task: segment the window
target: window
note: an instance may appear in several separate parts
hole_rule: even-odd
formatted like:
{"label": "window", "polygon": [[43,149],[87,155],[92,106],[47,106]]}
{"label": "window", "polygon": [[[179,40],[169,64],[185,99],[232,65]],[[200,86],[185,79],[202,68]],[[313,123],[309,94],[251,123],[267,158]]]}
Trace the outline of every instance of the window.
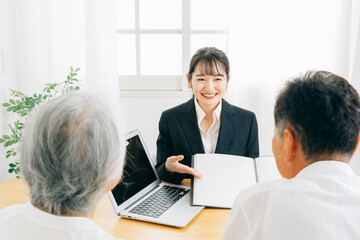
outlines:
{"label": "window", "polygon": [[117,0],[117,20],[119,72],[120,90],[125,91],[182,91],[187,89],[185,78],[189,65],[190,59],[197,49],[207,46],[214,46],[226,52],[228,30],[229,2],[222,0]]}

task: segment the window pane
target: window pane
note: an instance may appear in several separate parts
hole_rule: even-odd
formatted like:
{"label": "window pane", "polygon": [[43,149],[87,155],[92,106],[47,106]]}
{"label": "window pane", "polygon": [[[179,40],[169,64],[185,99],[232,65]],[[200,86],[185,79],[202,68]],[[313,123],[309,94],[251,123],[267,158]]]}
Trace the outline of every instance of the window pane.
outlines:
{"label": "window pane", "polygon": [[194,30],[200,30],[198,29],[204,30],[213,29],[226,30],[228,27],[229,5],[229,0],[191,0],[191,29]]}
{"label": "window pane", "polygon": [[118,0],[116,1],[117,9],[117,28],[120,29],[135,29],[135,4],[134,0]]}
{"label": "window pane", "polygon": [[144,35],[141,35],[140,41],[141,67],[141,75],[181,75],[181,71],[182,45],[181,40],[182,38],[180,34],[148,34]]}
{"label": "window pane", "polygon": [[192,34],[191,37],[191,56],[199,49],[203,47],[215,47],[225,52],[226,53],[227,34]]}
{"label": "window pane", "polygon": [[133,34],[118,34],[118,42],[117,46],[118,60],[118,74],[121,75],[135,75],[136,73],[136,58],[135,39],[135,35]]}
{"label": "window pane", "polygon": [[182,1],[180,0],[139,0],[140,16],[140,29],[182,29]]}

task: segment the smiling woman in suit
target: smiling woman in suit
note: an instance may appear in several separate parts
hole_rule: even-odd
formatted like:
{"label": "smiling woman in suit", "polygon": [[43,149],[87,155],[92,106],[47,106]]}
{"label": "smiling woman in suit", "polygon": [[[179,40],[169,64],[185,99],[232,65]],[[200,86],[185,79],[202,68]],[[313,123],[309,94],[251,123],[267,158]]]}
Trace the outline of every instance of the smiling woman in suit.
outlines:
{"label": "smiling woman in suit", "polygon": [[187,81],[188,87],[192,89],[193,94],[193,98],[186,102],[163,112],[159,122],[159,135],[157,141],[157,161],[156,168],[161,179],[168,182],[179,183],[185,178],[197,177],[201,177],[200,173],[191,167],[191,156],[198,153],[218,153],[245,156],[255,158],[259,156],[258,132],[256,116],[253,112],[234,106],[225,101],[222,97],[225,95],[230,77],[229,73],[230,69],[228,59],[224,52],[216,48],[210,47],[206,47],[198,50],[191,59],[189,71],[187,75]]}

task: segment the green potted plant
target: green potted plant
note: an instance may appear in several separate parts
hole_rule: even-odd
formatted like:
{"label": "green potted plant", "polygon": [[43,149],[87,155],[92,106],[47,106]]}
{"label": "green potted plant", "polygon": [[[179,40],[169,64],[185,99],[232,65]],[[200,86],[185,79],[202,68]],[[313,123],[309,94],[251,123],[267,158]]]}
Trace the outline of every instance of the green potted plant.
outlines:
{"label": "green potted plant", "polygon": [[70,71],[67,76],[65,81],[58,83],[53,83],[45,84],[45,87],[41,93],[35,93],[31,96],[27,96],[20,91],[10,89],[10,94],[11,98],[6,102],[1,105],[9,112],[12,112],[18,114],[19,119],[15,121],[12,125],[8,124],[11,133],[0,136],[0,144],[2,143],[4,148],[7,149],[5,157],[11,160],[9,164],[9,168],[8,172],[16,174],[16,178],[19,178],[20,167],[19,160],[16,160],[18,149],[18,144],[21,140],[22,135],[22,131],[24,127],[24,122],[27,116],[35,107],[41,103],[53,98],[60,94],[64,94],[68,93],[72,91],[76,91],[80,89],[79,81],[76,77],[80,68],[76,68],[70,67]]}

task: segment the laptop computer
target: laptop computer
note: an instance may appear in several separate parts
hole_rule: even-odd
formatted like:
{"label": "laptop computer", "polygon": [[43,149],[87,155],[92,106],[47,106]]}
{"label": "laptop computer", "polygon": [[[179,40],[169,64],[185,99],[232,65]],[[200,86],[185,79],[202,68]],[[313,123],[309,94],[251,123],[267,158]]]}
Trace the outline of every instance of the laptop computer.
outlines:
{"label": "laptop computer", "polygon": [[117,186],[112,190],[108,194],[116,212],[120,216],[126,218],[156,223],[178,227],[185,227],[203,208],[203,206],[190,206],[190,187],[162,182],[157,173],[139,130],[134,130],[126,135],[127,144],[126,148],[125,161],[122,178]]}

